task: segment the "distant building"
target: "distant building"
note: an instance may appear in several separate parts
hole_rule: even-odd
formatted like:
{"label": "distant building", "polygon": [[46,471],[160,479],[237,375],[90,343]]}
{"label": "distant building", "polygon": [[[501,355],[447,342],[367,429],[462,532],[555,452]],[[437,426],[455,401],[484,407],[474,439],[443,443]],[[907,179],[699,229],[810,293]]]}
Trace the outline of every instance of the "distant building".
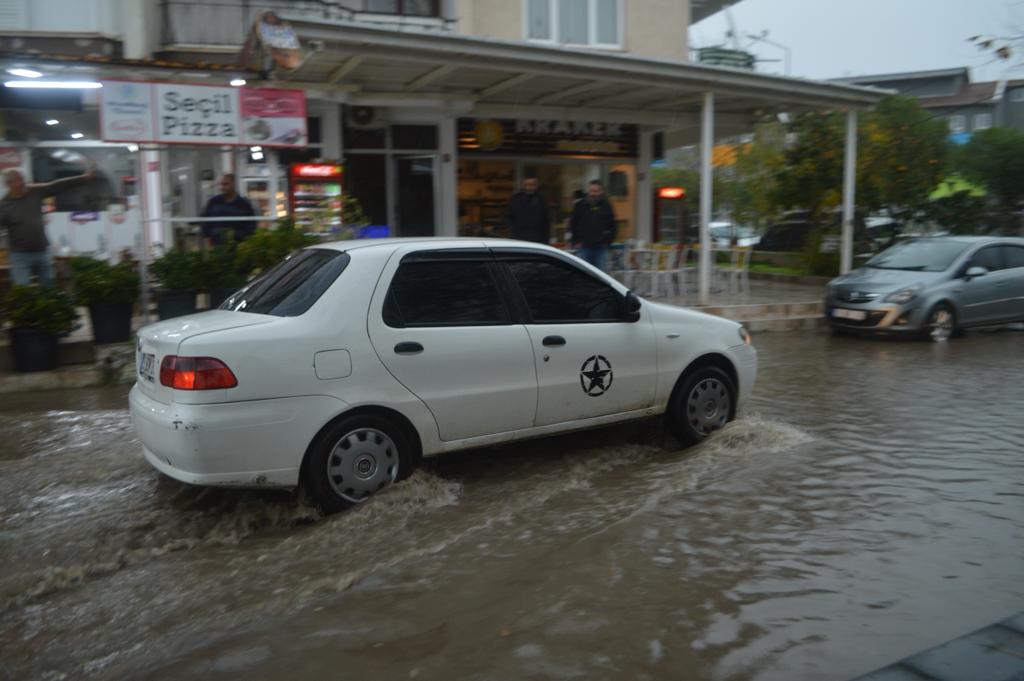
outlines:
{"label": "distant building", "polygon": [[959,143],[965,143],[974,132],[996,126],[1024,129],[1024,80],[971,82],[968,67],[950,69],[871,75],[833,79],[837,83],[873,86],[897,91],[903,95],[917,98],[922,107],[945,119],[949,127],[951,139]]}

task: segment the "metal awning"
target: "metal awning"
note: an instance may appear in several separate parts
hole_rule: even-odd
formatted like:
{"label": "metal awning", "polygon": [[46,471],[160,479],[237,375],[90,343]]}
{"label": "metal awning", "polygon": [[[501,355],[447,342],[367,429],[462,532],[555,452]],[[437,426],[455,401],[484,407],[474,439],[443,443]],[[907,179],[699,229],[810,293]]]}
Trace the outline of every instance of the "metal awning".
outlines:
{"label": "metal awning", "polygon": [[349,22],[318,22],[288,18],[309,53],[303,64],[293,72],[274,71],[272,78],[279,83],[322,92],[325,97],[353,104],[433,106],[466,116],[577,118],[585,111],[587,120],[629,123],[667,128],[698,128],[703,92],[714,91],[716,98],[716,122],[721,135],[733,130],[748,130],[752,120],[770,113],[828,109],[859,110],[871,107],[888,93],[874,88],[761,74],[743,70],[642,57],[610,51],[497,40],[444,33],[401,31]]}
{"label": "metal awning", "polygon": [[[847,271],[851,259],[857,112],[872,107],[890,92],[868,87],[760,74],[745,70],[642,57],[610,51],[497,40],[444,33],[407,32],[346,22],[317,22],[287,17],[309,53],[297,70],[271,74],[279,84],[304,87],[312,95],[356,105],[434,107],[449,117],[460,116],[570,120],[637,124],[646,128],[645,136],[657,129],[672,131],[674,144],[701,143],[701,162],[699,300],[707,303],[712,265],[709,226],[712,213],[712,150],[714,139],[749,132],[756,122],[773,113],[796,113],[809,110],[846,110],[847,119],[846,149],[844,155],[842,266]],[[651,222],[650,202],[637,202],[638,224]],[[644,145],[637,163],[650,162],[650,137]],[[647,185],[637,188],[638,195],[647,193]]]}

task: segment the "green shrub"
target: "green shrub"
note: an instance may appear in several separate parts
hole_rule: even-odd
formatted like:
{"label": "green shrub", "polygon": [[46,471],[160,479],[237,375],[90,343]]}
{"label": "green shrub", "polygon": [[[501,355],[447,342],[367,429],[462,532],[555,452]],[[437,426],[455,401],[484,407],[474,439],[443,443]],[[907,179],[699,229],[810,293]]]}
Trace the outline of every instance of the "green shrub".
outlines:
{"label": "green shrub", "polygon": [[247,278],[245,273],[241,271],[238,262],[237,249],[232,239],[216,246],[204,254],[201,261],[199,279],[201,289],[209,291],[214,290],[237,289],[242,287],[246,282]]}
{"label": "green shrub", "polygon": [[73,298],[61,290],[47,287],[16,285],[11,287],[6,302],[9,320],[15,328],[35,329],[57,335],[66,335],[74,329],[77,316]]}
{"label": "green shrub", "polygon": [[203,288],[204,259],[202,253],[195,251],[170,250],[150,264],[149,271],[161,290],[170,292],[191,293],[197,292]]}
{"label": "green shrub", "polygon": [[293,221],[287,218],[280,219],[275,228],[267,230],[257,230],[254,234],[238,245],[236,259],[237,271],[247,278],[253,274],[263,272],[275,265],[292,252],[317,242],[317,237],[307,235],[295,227]]}
{"label": "green shrub", "polygon": [[125,259],[115,265],[111,265],[106,261],[88,257],[77,257],[70,260],[73,285],[77,300],[84,305],[96,303],[111,303],[132,304],[138,299],[140,292],[140,278],[134,260]]}
{"label": "green shrub", "polygon": [[840,261],[840,252],[821,252],[823,235],[821,230],[816,229],[811,231],[808,236],[803,253],[805,273],[811,276],[829,276],[833,277],[839,275]]}

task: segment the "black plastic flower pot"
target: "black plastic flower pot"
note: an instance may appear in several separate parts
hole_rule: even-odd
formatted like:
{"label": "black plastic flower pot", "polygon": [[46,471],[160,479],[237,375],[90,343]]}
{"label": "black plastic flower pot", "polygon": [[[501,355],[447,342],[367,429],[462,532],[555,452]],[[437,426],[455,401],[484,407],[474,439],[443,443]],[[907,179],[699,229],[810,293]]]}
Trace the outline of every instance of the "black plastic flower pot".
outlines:
{"label": "black plastic flower pot", "polygon": [[131,339],[131,324],[133,305],[129,303],[94,303],[89,306],[90,317],[93,329],[94,343],[99,344],[126,342]]}
{"label": "black plastic flower pot", "polygon": [[14,367],[16,371],[25,373],[43,371],[55,369],[58,364],[58,336],[48,332],[30,328],[10,328],[9,333]]}
{"label": "black plastic flower pot", "polygon": [[158,315],[161,320],[192,314],[197,311],[196,302],[196,296],[194,292],[165,291],[160,293],[157,298],[157,309]]}

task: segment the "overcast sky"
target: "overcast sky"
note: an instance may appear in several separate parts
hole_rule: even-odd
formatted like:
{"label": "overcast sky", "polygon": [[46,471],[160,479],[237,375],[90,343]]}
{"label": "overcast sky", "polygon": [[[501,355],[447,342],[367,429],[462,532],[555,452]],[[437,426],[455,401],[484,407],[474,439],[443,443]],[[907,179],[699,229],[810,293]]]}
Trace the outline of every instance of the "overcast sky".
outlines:
{"label": "overcast sky", "polygon": [[[781,60],[757,64],[757,71],[783,74],[783,49],[764,44],[752,44],[747,35],[768,31],[768,39],[791,49],[791,75],[816,79],[967,66],[972,68],[972,81],[993,80],[1003,77],[1024,78],[1024,39],[1016,45],[1022,51],[1007,62],[993,63],[991,55],[984,54],[966,40],[973,35],[1024,35],[1024,0],[739,0],[730,9],[742,46],[760,58]],[[719,13],[692,26],[689,33],[691,47],[732,44],[726,37],[729,25],[726,12]]]}

